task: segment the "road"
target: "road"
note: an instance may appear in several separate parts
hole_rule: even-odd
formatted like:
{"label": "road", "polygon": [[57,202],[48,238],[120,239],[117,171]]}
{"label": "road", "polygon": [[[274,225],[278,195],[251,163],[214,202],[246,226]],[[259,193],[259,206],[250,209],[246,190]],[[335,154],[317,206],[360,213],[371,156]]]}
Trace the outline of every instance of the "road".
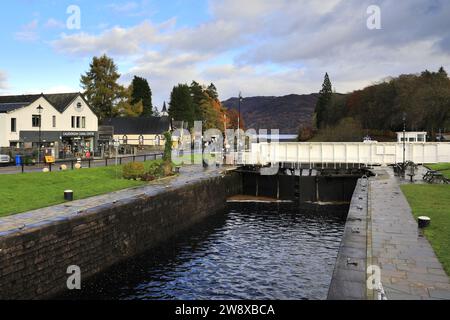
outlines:
{"label": "road", "polygon": [[[115,165],[116,159],[112,158],[113,159],[104,160],[106,159],[91,160],[90,167],[101,167]],[[157,159],[161,158],[162,154],[161,152],[151,152],[144,155],[136,155],[134,160],[137,162],[143,162],[145,158],[147,160],[153,160],[155,156]],[[0,168],[0,174],[13,174],[22,173],[22,166],[5,166]],[[41,165],[24,166],[24,173],[35,172],[40,172],[45,167],[49,166],[45,164],[39,164]],[[52,171],[59,170],[59,167],[64,163],[70,171],[72,164],[71,160],[67,161],[60,161],[56,164],[52,165]],[[128,163],[133,161],[133,156],[125,156],[117,158],[117,163],[122,164]],[[89,168],[89,163],[87,160],[83,160],[82,165],[83,168]],[[73,161],[74,165],[77,161]]]}

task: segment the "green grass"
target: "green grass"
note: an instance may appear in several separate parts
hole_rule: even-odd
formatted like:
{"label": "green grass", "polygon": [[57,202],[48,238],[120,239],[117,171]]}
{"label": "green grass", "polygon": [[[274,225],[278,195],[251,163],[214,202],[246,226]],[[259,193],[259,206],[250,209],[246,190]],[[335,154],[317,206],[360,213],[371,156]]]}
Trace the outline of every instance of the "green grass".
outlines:
{"label": "green grass", "polygon": [[[58,204],[64,202],[63,195],[64,190],[70,189],[74,191],[74,200],[90,197],[136,186],[144,185],[146,182],[122,179],[122,166],[111,166],[109,167],[103,167],[77,170],[59,171],[48,173],[37,172],[21,174],[0,175],[0,217]],[[144,164],[148,167],[152,161],[148,161]]]}
{"label": "green grass", "polygon": [[433,170],[439,171],[443,173],[445,177],[450,179],[450,163],[442,163],[438,164],[428,165],[426,166]]}
{"label": "green grass", "polygon": [[413,211],[414,217],[423,216],[429,216],[431,219],[431,225],[425,230],[425,234],[448,275],[450,275],[450,185],[404,185],[401,187]]}

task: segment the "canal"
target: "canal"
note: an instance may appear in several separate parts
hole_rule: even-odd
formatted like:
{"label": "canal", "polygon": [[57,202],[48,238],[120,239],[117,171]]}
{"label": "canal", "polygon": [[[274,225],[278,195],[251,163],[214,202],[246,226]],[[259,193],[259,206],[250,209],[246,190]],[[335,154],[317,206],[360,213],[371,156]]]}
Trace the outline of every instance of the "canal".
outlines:
{"label": "canal", "polygon": [[348,206],[332,207],[328,210],[302,209],[291,203],[229,203],[227,212],[214,215],[172,240],[137,257],[117,265],[82,284],[82,291],[66,293],[61,299],[186,299],[326,299],[336,259],[344,229]]}

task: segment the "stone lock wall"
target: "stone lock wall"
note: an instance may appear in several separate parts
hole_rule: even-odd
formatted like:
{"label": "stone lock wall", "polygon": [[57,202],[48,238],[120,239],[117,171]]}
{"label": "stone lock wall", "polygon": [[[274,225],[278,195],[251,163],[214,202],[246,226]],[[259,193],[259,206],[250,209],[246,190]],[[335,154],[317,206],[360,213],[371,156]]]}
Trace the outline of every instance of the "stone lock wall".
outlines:
{"label": "stone lock wall", "polygon": [[35,227],[0,237],[0,299],[39,299],[51,297],[66,290],[67,275],[67,268],[72,265],[80,266],[82,281],[116,263],[140,253],[173,236],[178,232],[191,226],[206,216],[214,214],[226,208],[226,197],[242,192],[242,180],[238,174],[230,174],[223,177],[217,176],[190,183],[180,187],[162,192],[154,196],[143,196],[106,204],[90,209],[71,217],[63,218],[59,221]]}

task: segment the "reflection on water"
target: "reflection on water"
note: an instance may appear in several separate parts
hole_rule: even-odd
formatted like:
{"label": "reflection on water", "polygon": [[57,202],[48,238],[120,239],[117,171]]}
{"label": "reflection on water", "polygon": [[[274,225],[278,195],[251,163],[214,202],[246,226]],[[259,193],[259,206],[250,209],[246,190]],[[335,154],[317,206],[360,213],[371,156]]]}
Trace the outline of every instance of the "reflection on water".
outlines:
{"label": "reflection on water", "polygon": [[64,298],[101,299],[293,299],[325,299],[327,294],[345,222],[345,215],[342,211],[325,214],[302,212],[292,204],[232,203],[227,214],[218,214],[164,245],[114,267],[86,283],[82,283],[83,289],[75,297],[72,293]]}

